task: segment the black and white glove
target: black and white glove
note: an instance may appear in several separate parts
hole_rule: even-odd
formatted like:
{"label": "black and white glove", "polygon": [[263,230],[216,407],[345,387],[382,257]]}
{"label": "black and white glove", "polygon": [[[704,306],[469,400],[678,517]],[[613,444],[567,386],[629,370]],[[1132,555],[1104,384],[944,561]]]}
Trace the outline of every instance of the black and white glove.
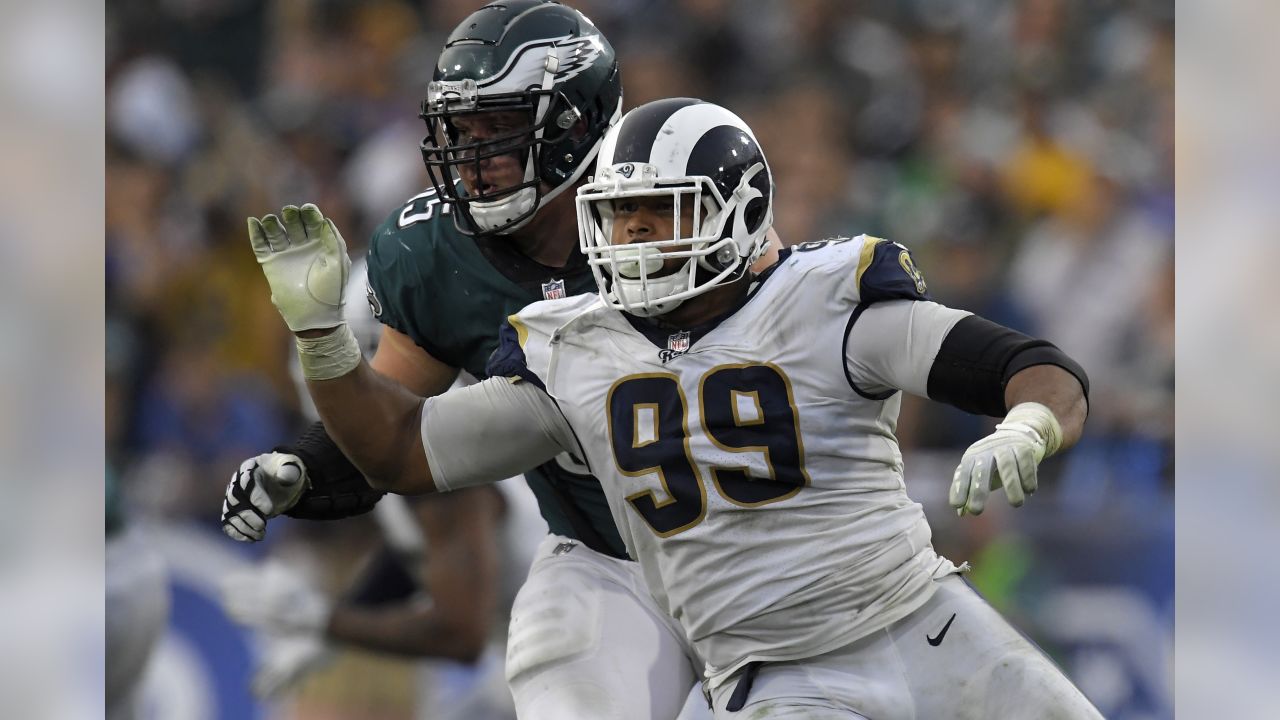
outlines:
{"label": "black and white glove", "polygon": [[306,468],[299,456],[273,451],[245,460],[229,482],[223,503],[221,520],[223,532],[234,540],[245,542],[255,542],[264,539],[268,520],[287,511],[296,504],[308,485]]}

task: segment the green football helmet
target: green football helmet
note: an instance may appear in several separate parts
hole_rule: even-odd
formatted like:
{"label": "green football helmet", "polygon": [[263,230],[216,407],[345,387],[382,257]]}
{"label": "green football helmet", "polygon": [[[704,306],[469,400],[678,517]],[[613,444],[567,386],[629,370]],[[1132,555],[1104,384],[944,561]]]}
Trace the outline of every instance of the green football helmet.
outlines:
{"label": "green football helmet", "polygon": [[[428,172],[441,200],[452,205],[458,230],[470,235],[506,234],[526,224],[543,205],[574,184],[592,165],[606,130],[620,115],[622,89],[614,49],[592,22],[577,10],[546,0],[504,0],[486,5],[463,21],[447,39],[420,110],[428,132],[420,147]],[[497,158],[515,158],[524,172],[517,183],[486,181],[484,172]],[[456,123],[469,124],[488,112],[505,119],[482,137],[460,130]],[[472,189],[460,181],[465,172]]]}

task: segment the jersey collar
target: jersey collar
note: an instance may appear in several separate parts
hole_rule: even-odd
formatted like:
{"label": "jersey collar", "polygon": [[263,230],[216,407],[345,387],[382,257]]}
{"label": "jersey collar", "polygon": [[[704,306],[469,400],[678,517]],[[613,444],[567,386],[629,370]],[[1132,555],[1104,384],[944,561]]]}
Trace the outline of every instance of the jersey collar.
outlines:
{"label": "jersey collar", "polygon": [[[685,352],[751,301],[767,280],[772,277],[775,271],[790,254],[791,249],[783,249],[779,254],[778,260],[755,277],[751,282],[747,294],[725,312],[714,318],[689,328],[679,328],[659,324],[652,318],[638,317],[625,312],[620,312],[629,324],[658,348],[670,350],[674,342],[687,342]],[[687,335],[683,340],[681,335]]]}
{"label": "jersey collar", "polygon": [[564,266],[557,268],[543,265],[518,252],[510,242],[500,237],[483,236],[474,238],[477,247],[486,261],[505,278],[532,296],[542,299],[543,284],[559,279],[571,282],[583,277],[591,279],[594,288],[594,282],[585,257],[575,245]]}

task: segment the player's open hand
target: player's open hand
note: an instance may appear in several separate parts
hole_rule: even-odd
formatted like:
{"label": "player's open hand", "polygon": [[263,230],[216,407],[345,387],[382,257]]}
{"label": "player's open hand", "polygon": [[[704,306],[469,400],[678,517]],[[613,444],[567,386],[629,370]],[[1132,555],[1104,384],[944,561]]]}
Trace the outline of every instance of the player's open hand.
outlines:
{"label": "player's open hand", "polygon": [[1061,442],[1062,432],[1057,420],[1047,408],[1036,403],[1023,403],[1012,409],[1004,421],[996,426],[995,432],[969,446],[954,474],[949,493],[949,503],[961,515],[968,514],[977,515],[983,511],[989,491],[1003,486],[1007,498],[1011,505],[1019,508],[1037,488],[1037,469],[1042,459],[1056,451]]}
{"label": "player's open hand", "polygon": [[343,324],[343,295],[351,264],[344,241],[332,221],[324,216],[315,204],[305,204],[300,208],[290,205],[283,208],[279,217],[270,214],[262,218],[247,218],[251,246],[269,284],[273,303],[292,331],[333,328]]}

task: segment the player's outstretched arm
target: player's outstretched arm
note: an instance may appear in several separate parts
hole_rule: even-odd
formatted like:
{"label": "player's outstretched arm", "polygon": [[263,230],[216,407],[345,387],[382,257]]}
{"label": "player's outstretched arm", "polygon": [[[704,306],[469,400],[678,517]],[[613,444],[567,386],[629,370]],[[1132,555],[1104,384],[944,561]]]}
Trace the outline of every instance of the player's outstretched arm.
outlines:
{"label": "player's outstretched arm", "polygon": [[279,217],[249,218],[248,225],[251,245],[270,287],[272,300],[289,328],[297,335],[299,355],[309,391],[332,438],[376,489],[406,493],[430,492],[435,489],[417,429],[422,400],[398,384],[376,373],[363,361],[357,341],[343,319],[344,292],[350,265],[342,235],[314,204],[284,207]]}
{"label": "player's outstretched arm", "polygon": [[[550,459],[573,444],[572,435],[551,399],[539,389],[496,378],[425,401],[399,384],[377,373],[363,360],[356,340],[342,318],[343,296],[350,262],[340,233],[314,204],[284,207],[280,217],[249,218],[250,242],[271,288],[273,303],[297,338],[299,357],[308,390],[330,436],[375,489],[402,494],[416,494],[499,481]],[[441,466],[451,482],[444,483],[431,463],[449,462]],[[448,457],[427,459],[427,449],[434,446]],[[496,436],[506,441],[496,445],[487,439]]]}
{"label": "player's outstretched arm", "polygon": [[[1018,508],[1038,488],[1038,465],[1046,458],[1075,444],[1080,438],[1087,413],[1087,376],[1078,363],[1047,342],[1033,340],[977,318],[971,318],[972,323],[987,323],[984,330],[971,331],[976,337],[984,334],[997,339],[986,346],[985,357],[1003,356],[1003,391],[1001,399],[1006,412],[994,432],[968,447],[955,471],[949,491],[949,503],[961,515],[982,513],[989,491],[1002,487],[1010,504]],[[1004,352],[989,352],[1004,345]]]}
{"label": "player's outstretched arm", "polygon": [[[333,378],[307,378],[307,387],[319,414],[337,445],[361,472],[374,489],[402,494],[419,494],[437,491],[419,432],[423,400],[398,384],[374,371],[367,363],[362,360],[349,372]],[[299,347],[311,340],[300,336]],[[317,342],[326,342],[323,335]]]}
{"label": "player's outstretched arm", "polygon": [[[340,450],[321,422],[316,422],[292,442],[246,460],[233,475],[228,485],[222,511],[223,532],[239,542],[261,541],[265,536],[269,519],[281,514],[303,519],[332,520],[362,514],[372,509],[385,494],[371,487],[362,474]],[[458,369],[436,359],[399,331],[384,325],[378,347],[369,363],[374,370],[422,397],[430,397],[445,392],[458,375]]]}
{"label": "player's outstretched arm", "polygon": [[1015,507],[1023,505],[1027,495],[1034,493],[1038,485],[1038,466],[1043,459],[1074,444],[1081,435],[1087,411],[1087,402],[1082,384],[1077,376],[1058,366],[1045,364],[1025,368],[1010,377],[1005,392],[1005,402],[1009,410],[994,432],[970,446],[964,454],[954,474],[949,493],[949,502],[961,515],[982,513],[989,490],[1003,487],[1008,500]]}
{"label": "player's outstretched arm", "polygon": [[1020,507],[1036,489],[1039,462],[1078,441],[1087,411],[1087,375],[1079,365],[1049,342],[1032,338],[974,315],[926,301],[893,300],[866,306],[847,337],[846,369],[851,382],[863,396],[886,397],[898,388],[969,412],[1003,418],[993,433],[967,448],[953,476],[948,501],[961,514],[981,514],[990,490],[1003,487],[1009,503]]}

